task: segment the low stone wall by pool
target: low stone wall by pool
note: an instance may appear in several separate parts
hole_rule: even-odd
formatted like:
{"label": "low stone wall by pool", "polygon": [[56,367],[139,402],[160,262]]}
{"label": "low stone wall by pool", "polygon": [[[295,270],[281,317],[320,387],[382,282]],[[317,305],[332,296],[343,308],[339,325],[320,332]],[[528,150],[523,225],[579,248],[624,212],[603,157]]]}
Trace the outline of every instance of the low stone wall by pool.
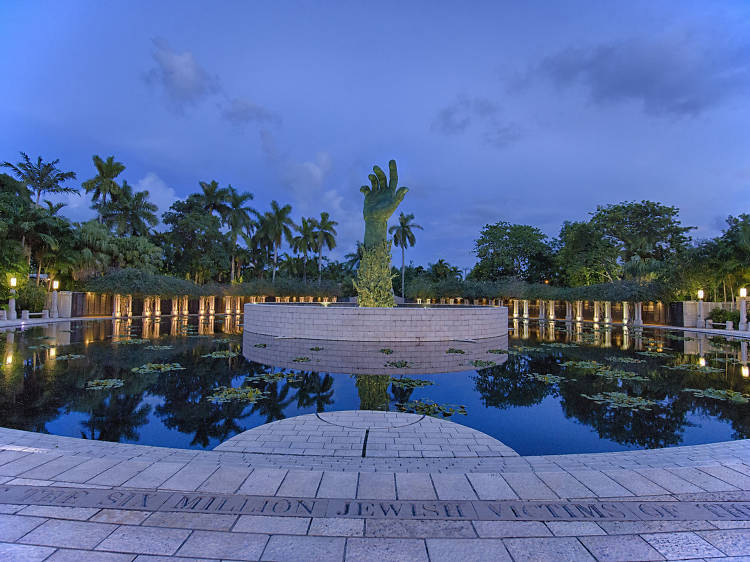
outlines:
{"label": "low stone wall by pool", "polygon": [[271,336],[310,339],[361,341],[423,341],[474,340],[502,336],[508,334],[508,312],[506,307],[491,307],[487,306],[438,308],[372,308],[270,304],[245,304],[244,331]]}

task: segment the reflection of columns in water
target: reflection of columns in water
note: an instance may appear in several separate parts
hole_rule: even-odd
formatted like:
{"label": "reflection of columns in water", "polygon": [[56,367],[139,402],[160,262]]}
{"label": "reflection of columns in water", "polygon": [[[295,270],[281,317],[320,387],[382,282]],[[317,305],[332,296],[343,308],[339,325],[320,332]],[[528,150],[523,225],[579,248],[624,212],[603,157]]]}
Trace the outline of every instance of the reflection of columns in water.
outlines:
{"label": "reflection of columns in water", "polygon": [[152,337],[155,338],[159,338],[160,336],[161,321],[160,318],[156,318],[153,322],[152,327]]}
{"label": "reflection of columns in water", "polygon": [[541,323],[545,318],[546,317],[545,312],[545,301],[541,299],[538,299],[538,304],[539,312],[538,317]]}
{"label": "reflection of columns in water", "polygon": [[746,364],[748,360],[747,357],[747,341],[741,341],[740,348],[740,359],[743,364]]}
{"label": "reflection of columns in water", "polygon": [[234,329],[233,333],[238,334],[236,333],[240,333],[242,324],[242,316],[240,315],[236,315],[234,319]]}
{"label": "reflection of columns in water", "polygon": [[117,338],[121,336],[122,330],[123,320],[122,320],[118,318],[112,320],[112,334],[113,338]]}
{"label": "reflection of columns in water", "polygon": [[594,323],[598,323],[600,319],[600,305],[599,301],[593,301],[593,321]]}
{"label": "reflection of columns in water", "polygon": [[524,320],[522,324],[522,339],[528,339],[529,337],[529,322],[528,320]]}
{"label": "reflection of columns in water", "polygon": [[623,337],[622,338],[622,344],[621,349],[625,350],[629,349],[630,343],[630,330],[627,326],[623,326],[622,333]]}
{"label": "reflection of columns in water", "polygon": [[623,324],[627,324],[629,321],[629,303],[626,301],[622,301],[622,320]]}
{"label": "reflection of columns in water", "polygon": [[8,366],[12,365],[13,361],[14,341],[14,330],[12,329],[6,333],[6,340],[5,353],[3,361],[3,366]]}
{"label": "reflection of columns in water", "polygon": [[578,322],[575,325],[575,339],[576,343],[581,343],[582,341],[583,326],[582,323]]}
{"label": "reflection of columns in water", "polygon": [[549,320],[555,320],[555,300],[549,300],[548,307],[548,316]]}
{"label": "reflection of columns in water", "polygon": [[230,314],[228,314],[224,316],[223,327],[222,331],[225,333],[230,334],[231,332],[232,318]]}
{"label": "reflection of columns in water", "polygon": [[518,338],[519,334],[519,321],[516,317],[514,320],[513,318],[513,336]]}
{"label": "reflection of columns in water", "polygon": [[359,410],[387,410],[389,405],[388,388],[392,378],[388,375],[355,375],[356,385],[360,401]]}
{"label": "reflection of columns in water", "polygon": [[55,324],[57,333],[56,336],[58,345],[64,346],[70,344],[71,332],[71,322],[60,322]]}
{"label": "reflection of columns in water", "polygon": [[573,330],[573,325],[572,321],[566,321],[565,326],[565,342],[570,342],[572,338]]}
{"label": "reflection of columns in water", "polygon": [[537,325],[536,336],[539,341],[543,341],[545,336],[545,324],[546,323],[541,320],[536,323],[538,324]]}
{"label": "reflection of columns in water", "polygon": [[604,322],[607,324],[611,324],[612,320],[611,306],[611,302],[609,301],[605,301],[604,306]]}
{"label": "reflection of columns in water", "polygon": [[170,335],[175,336],[178,334],[178,318],[174,315],[172,315],[171,318]]}
{"label": "reflection of columns in water", "polygon": [[529,316],[529,302],[528,300],[524,300],[522,301],[523,305],[523,318],[528,320]]}
{"label": "reflection of columns in water", "polygon": [[144,317],[142,320],[141,338],[146,339],[151,337],[150,332],[151,334],[152,321],[150,318]]}
{"label": "reflection of columns in water", "polygon": [[604,342],[603,347],[608,348],[612,346],[612,329],[608,327],[604,329]]}
{"label": "reflection of columns in water", "polygon": [[519,303],[518,299],[513,299],[513,317],[516,318],[519,316]]}
{"label": "reflection of columns in water", "polygon": [[548,341],[553,342],[554,342],[556,338],[555,325],[554,321],[550,321],[549,323],[548,321],[547,332],[547,337]]}

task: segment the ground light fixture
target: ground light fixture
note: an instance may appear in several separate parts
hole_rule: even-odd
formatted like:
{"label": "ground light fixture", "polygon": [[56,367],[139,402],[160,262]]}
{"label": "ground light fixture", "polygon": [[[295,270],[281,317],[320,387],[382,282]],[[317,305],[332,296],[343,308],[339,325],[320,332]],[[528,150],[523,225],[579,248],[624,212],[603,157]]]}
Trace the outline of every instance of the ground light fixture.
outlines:
{"label": "ground light fixture", "polygon": [[699,289],[697,294],[699,300],[703,300],[705,294],[703,289]]}
{"label": "ground light fixture", "polygon": [[742,298],[746,298],[747,296],[747,288],[744,287],[739,289],[739,296]]}
{"label": "ground light fixture", "polygon": [[54,290],[58,290],[59,286],[59,282],[58,280],[54,280],[52,284],[53,291]]}
{"label": "ground light fixture", "polygon": [[747,378],[750,377],[750,367],[747,366],[749,365],[743,365],[741,368],[741,374],[743,378]]}
{"label": "ground light fixture", "polygon": [[11,277],[10,280],[10,286],[11,288],[15,288],[17,285],[17,278],[15,277]]}

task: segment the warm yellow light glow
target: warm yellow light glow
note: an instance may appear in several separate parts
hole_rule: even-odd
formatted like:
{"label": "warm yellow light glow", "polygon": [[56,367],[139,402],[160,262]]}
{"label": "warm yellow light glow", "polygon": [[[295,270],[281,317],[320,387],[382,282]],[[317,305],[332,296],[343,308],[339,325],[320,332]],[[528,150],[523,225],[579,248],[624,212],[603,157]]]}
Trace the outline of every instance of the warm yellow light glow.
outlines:
{"label": "warm yellow light glow", "polygon": [[6,365],[11,365],[12,363],[12,355],[8,355],[7,357],[6,355],[6,359],[5,361]]}
{"label": "warm yellow light glow", "polygon": [[706,365],[706,361],[704,357],[700,357],[699,360],[699,366],[701,367],[705,367]]}
{"label": "warm yellow light glow", "polygon": [[59,282],[58,280],[54,280],[52,284],[53,290],[58,290],[59,286]]}
{"label": "warm yellow light glow", "polygon": [[698,296],[699,300],[702,300],[704,297],[704,290],[700,289],[699,291],[698,289]]}
{"label": "warm yellow light glow", "polygon": [[747,289],[743,287],[744,288],[740,288],[739,293],[740,297],[742,298],[746,298],[747,296]]}
{"label": "warm yellow light glow", "polygon": [[17,278],[15,277],[11,277],[10,280],[10,287],[15,288],[17,285]]}
{"label": "warm yellow light glow", "polygon": [[741,373],[743,378],[747,378],[750,377],[750,367],[746,366],[748,365],[743,365],[741,368]]}
{"label": "warm yellow light glow", "polygon": [[50,351],[50,358],[55,358],[56,356],[56,348],[52,348],[48,351]]}

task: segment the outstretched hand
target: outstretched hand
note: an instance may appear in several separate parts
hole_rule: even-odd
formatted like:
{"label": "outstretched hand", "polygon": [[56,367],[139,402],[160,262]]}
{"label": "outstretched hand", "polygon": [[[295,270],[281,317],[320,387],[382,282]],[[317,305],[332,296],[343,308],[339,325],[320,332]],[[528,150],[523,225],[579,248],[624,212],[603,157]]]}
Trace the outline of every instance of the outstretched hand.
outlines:
{"label": "outstretched hand", "polygon": [[377,166],[373,167],[373,174],[369,174],[371,186],[363,186],[359,189],[365,196],[363,212],[365,221],[387,221],[401,202],[408,191],[407,187],[397,187],[398,177],[395,160],[390,160],[389,165],[390,178],[388,182],[382,169]]}

